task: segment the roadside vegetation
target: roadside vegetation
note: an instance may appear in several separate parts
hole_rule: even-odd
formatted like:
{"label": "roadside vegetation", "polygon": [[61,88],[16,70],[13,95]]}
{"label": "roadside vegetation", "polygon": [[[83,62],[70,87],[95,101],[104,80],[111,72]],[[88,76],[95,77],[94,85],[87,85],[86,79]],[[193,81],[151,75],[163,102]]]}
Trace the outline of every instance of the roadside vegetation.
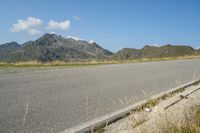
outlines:
{"label": "roadside vegetation", "polygon": [[187,122],[180,125],[176,124],[178,125],[172,125],[171,127],[167,127],[166,125],[165,133],[200,133],[200,106],[197,106],[193,108],[192,111],[192,116],[191,120],[188,120]]}
{"label": "roadside vegetation", "polygon": [[185,56],[181,57],[172,57],[154,58],[146,58],[130,60],[97,60],[79,61],[68,61],[70,62],[58,61],[46,62],[32,61],[16,62],[14,63],[0,62],[0,67],[43,67],[60,66],[67,66],[71,67],[80,66],[86,66],[99,65],[114,64],[118,64],[135,63],[148,62],[161,61],[178,60],[191,59],[200,58],[200,56]]}
{"label": "roadside vegetation", "polygon": [[[176,123],[177,122],[171,122],[170,123],[171,117],[169,121],[167,117],[166,116],[166,120],[164,117],[163,121],[160,121],[157,123],[159,128],[156,129],[156,133],[161,133],[159,132],[168,133],[200,133],[200,105],[195,105],[195,106],[187,110],[185,110],[184,114],[185,114],[183,119]],[[147,102],[136,111],[142,112],[146,109],[149,109],[149,111],[154,107],[164,100],[168,99],[168,98],[172,97],[176,94],[185,91],[185,88],[181,88],[176,91],[164,95],[156,99],[154,99],[148,98]],[[139,119],[133,119],[131,122],[131,124],[132,128],[136,128],[136,127],[141,125],[147,121],[148,119],[144,116]],[[187,99],[187,97],[182,95],[180,95],[179,98],[182,99]],[[146,130],[141,130],[142,133],[148,133],[148,130],[144,129]],[[195,86],[199,84],[200,84],[200,81],[198,81],[194,83]],[[168,108],[168,106],[164,108]],[[173,103],[172,104],[173,106]]]}

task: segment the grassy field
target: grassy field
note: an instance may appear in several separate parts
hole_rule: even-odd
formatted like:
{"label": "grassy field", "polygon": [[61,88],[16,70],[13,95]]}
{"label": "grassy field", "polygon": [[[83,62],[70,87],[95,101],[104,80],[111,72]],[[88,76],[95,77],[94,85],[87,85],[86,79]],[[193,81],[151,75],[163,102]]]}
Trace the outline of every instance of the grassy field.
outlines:
{"label": "grassy field", "polygon": [[200,56],[185,56],[183,57],[174,57],[156,58],[146,58],[135,60],[103,60],[97,61],[99,60],[82,61],[74,61],[68,62],[58,61],[54,61],[45,63],[37,61],[28,61],[24,62],[8,63],[2,62],[0,63],[0,67],[43,67],[60,66],[67,66],[71,67],[86,66],[99,65],[112,64],[116,64],[133,63],[147,62],[160,61],[178,60],[189,59],[191,59],[200,58]]}

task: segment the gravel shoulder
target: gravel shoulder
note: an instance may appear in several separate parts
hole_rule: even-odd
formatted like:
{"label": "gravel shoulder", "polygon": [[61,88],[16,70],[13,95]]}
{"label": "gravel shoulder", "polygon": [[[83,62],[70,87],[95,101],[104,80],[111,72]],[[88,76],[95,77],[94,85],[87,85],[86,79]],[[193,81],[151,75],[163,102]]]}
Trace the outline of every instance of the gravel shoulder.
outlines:
{"label": "gravel shoulder", "polygon": [[188,87],[184,92],[178,93],[172,97],[168,99],[162,101],[154,107],[152,108],[146,108],[145,110],[137,112],[134,112],[130,115],[120,120],[105,127],[104,133],[119,133],[117,132],[124,133],[155,133],[162,132],[167,128],[174,125],[180,125],[184,123],[186,123],[192,119],[192,111],[194,111],[194,107],[199,106],[200,106],[200,84],[192,86]]}

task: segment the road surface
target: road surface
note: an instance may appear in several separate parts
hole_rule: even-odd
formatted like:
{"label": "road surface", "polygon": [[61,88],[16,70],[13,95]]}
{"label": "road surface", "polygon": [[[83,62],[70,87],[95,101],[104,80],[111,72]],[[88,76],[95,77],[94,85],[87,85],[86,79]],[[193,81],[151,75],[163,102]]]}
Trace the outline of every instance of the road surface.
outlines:
{"label": "road surface", "polygon": [[113,111],[148,97],[154,94],[167,90],[180,84],[190,81],[195,77],[200,77],[199,71],[200,67],[200,59],[193,59],[195,60],[154,62],[129,64],[105,65],[88,67],[68,68],[64,67],[46,68],[10,68],[6,69],[0,68],[0,132],[49,132],[47,133],[59,132],[76,125]]}

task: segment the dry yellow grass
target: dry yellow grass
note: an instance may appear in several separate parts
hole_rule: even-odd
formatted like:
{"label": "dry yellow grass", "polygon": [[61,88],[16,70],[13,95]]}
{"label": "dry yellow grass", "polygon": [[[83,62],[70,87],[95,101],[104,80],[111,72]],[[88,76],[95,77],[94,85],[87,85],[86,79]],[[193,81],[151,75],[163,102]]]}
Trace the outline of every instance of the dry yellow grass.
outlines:
{"label": "dry yellow grass", "polygon": [[193,108],[192,113],[194,114],[192,114],[193,116],[190,121],[188,119],[187,123],[183,123],[179,125],[177,124],[178,125],[173,125],[169,127],[168,125],[165,125],[165,133],[200,133],[200,106],[197,106]]}
{"label": "dry yellow grass", "polygon": [[55,66],[76,66],[93,65],[111,64],[116,64],[133,63],[147,62],[160,61],[178,60],[191,59],[193,59],[200,58],[200,56],[184,56],[182,57],[172,57],[154,58],[145,58],[134,60],[95,60],[77,61],[68,61],[70,62],[59,61],[45,62],[47,63],[36,61],[28,61],[12,63],[0,62],[0,67],[38,67]]}

